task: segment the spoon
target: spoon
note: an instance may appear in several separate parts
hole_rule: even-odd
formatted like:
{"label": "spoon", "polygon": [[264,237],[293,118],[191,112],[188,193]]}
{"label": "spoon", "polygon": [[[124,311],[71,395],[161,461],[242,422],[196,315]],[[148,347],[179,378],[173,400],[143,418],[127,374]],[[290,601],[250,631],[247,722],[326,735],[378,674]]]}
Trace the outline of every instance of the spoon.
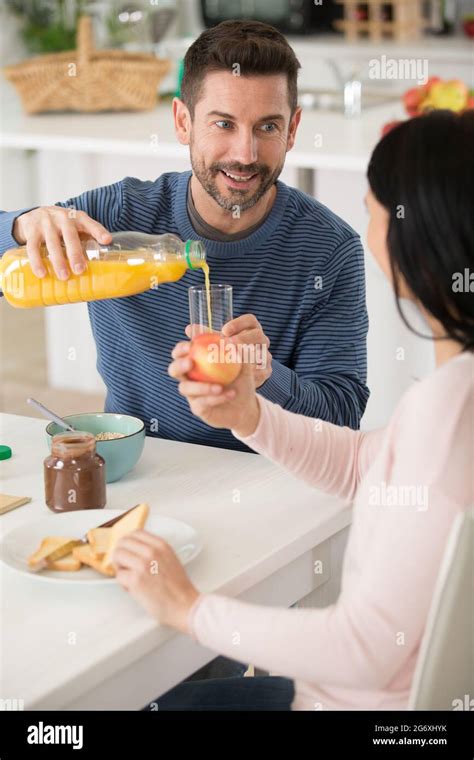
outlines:
{"label": "spoon", "polygon": [[32,398],[28,398],[27,402],[36,408],[43,416],[69,431],[73,432],[77,432],[74,428],[53,412],[36,400]]}

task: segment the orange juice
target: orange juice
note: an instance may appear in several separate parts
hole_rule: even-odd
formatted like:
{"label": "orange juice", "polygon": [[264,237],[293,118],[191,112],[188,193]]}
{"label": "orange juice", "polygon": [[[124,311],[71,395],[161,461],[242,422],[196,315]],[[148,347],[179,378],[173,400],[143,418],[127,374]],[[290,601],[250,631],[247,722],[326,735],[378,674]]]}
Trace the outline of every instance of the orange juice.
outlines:
{"label": "orange juice", "polygon": [[205,280],[206,295],[207,307],[208,311],[209,329],[211,333],[213,329],[212,326],[212,315],[211,302],[210,279],[210,272],[209,265],[205,261],[202,266],[203,271]]}
{"label": "orange juice", "polygon": [[[189,266],[185,260],[171,257],[159,261],[147,260],[139,256],[137,251],[122,251],[118,259],[88,260],[86,272],[79,275],[71,274],[67,280],[60,280],[55,276],[51,261],[46,256],[42,259],[48,274],[42,278],[35,277],[24,249],[19,248],[6,252],[0,262],[0,285],[6,299],[11,305],[21,308],[55,305],[83,302],[134,295],[156,287],[161,283],[178,281],[186,272]],[[209,267],[204,259],[197,263],[196,267],[202,268],[205,274],[209,306]]]}

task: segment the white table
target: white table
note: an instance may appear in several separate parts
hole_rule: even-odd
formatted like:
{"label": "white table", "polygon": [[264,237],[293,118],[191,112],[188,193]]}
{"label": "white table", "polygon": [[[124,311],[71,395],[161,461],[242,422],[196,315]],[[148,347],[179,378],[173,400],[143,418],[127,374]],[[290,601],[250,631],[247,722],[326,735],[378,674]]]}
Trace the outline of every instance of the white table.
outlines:
{"label": "white table", "polygon": [[[135,469],[121,481],[108,485],[108,508],[125,509],[140,501],[149,502],[152,513],[174,517],[195,526],[206,543],[200,556],[187,566],[192,581],[201,591],[223,593],[255,603],[290,606],[326,582],[339,568],[331,565],[331,540],[350,524],[350,506],[306,486],[260,456],[147,437],[142,457]],[[139,709],[186,677],[217,655],[188,638],[151,620],[139,605],[115,582],[105,586],[44,583],[1,566],[0,587],[2,630],[0,641],[0,699],[23,700],[24,709]],[[1,492],[33,497],[32,502],[0,517],[1,535],[22,524],[51,513],[44,503],[42,463],[48,452],[45,437],[45,421],[3,413],[0,417],[0,443],[12,446],[13,458],[0,463]],[[314,574],[314,561],[323,560],[324,573]]]}

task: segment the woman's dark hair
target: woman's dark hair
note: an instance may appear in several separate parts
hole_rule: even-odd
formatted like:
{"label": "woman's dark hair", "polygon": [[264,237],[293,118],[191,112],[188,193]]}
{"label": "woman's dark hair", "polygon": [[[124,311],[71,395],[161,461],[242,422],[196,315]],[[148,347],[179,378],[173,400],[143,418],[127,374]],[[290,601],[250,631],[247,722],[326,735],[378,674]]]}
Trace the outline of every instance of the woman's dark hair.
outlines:
{"label": "woman's dark hair", "polygon": [[367,174],[370,187],[375,197],[389,212],[387,244],[398,311],[406,325],[413,331],[401,309],[398,276],[402,276],[412,294],[429,313],[442,324],[448,337],[462,344],[465,351],[474,349],[474,110],[458,114],[449,111],[436,110],[401,123],[386,134],[376,146],[371,157]]}
{"label": "woman's dark hair", "polygon": [[283,74],[287,75],[289,103],[292,115],[297,108],[297,77],[300,66],[293,50],[282,33],[270,25],[256,21],[235,21],[229,20],[204,31],[189,48],[184,59],[184,69],[181,87],[181,98],[188,108],[193,119],[195,105],[200,97],[205,75],[212,71],[227,71],[231,73],[237,69],[233,68],[238,64],[241,76]]}

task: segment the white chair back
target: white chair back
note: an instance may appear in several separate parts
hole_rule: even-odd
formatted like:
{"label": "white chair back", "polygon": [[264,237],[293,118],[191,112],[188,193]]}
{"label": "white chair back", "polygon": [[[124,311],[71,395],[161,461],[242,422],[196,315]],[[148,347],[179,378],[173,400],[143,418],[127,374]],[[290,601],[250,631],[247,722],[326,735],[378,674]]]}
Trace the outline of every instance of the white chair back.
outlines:
{"label": "white chair back", "polygon": [[414,675],[408,707],[409,710],[450,710],[457,709],[474,710],[474,506],[456,519],[453,525],[442,561]]}

